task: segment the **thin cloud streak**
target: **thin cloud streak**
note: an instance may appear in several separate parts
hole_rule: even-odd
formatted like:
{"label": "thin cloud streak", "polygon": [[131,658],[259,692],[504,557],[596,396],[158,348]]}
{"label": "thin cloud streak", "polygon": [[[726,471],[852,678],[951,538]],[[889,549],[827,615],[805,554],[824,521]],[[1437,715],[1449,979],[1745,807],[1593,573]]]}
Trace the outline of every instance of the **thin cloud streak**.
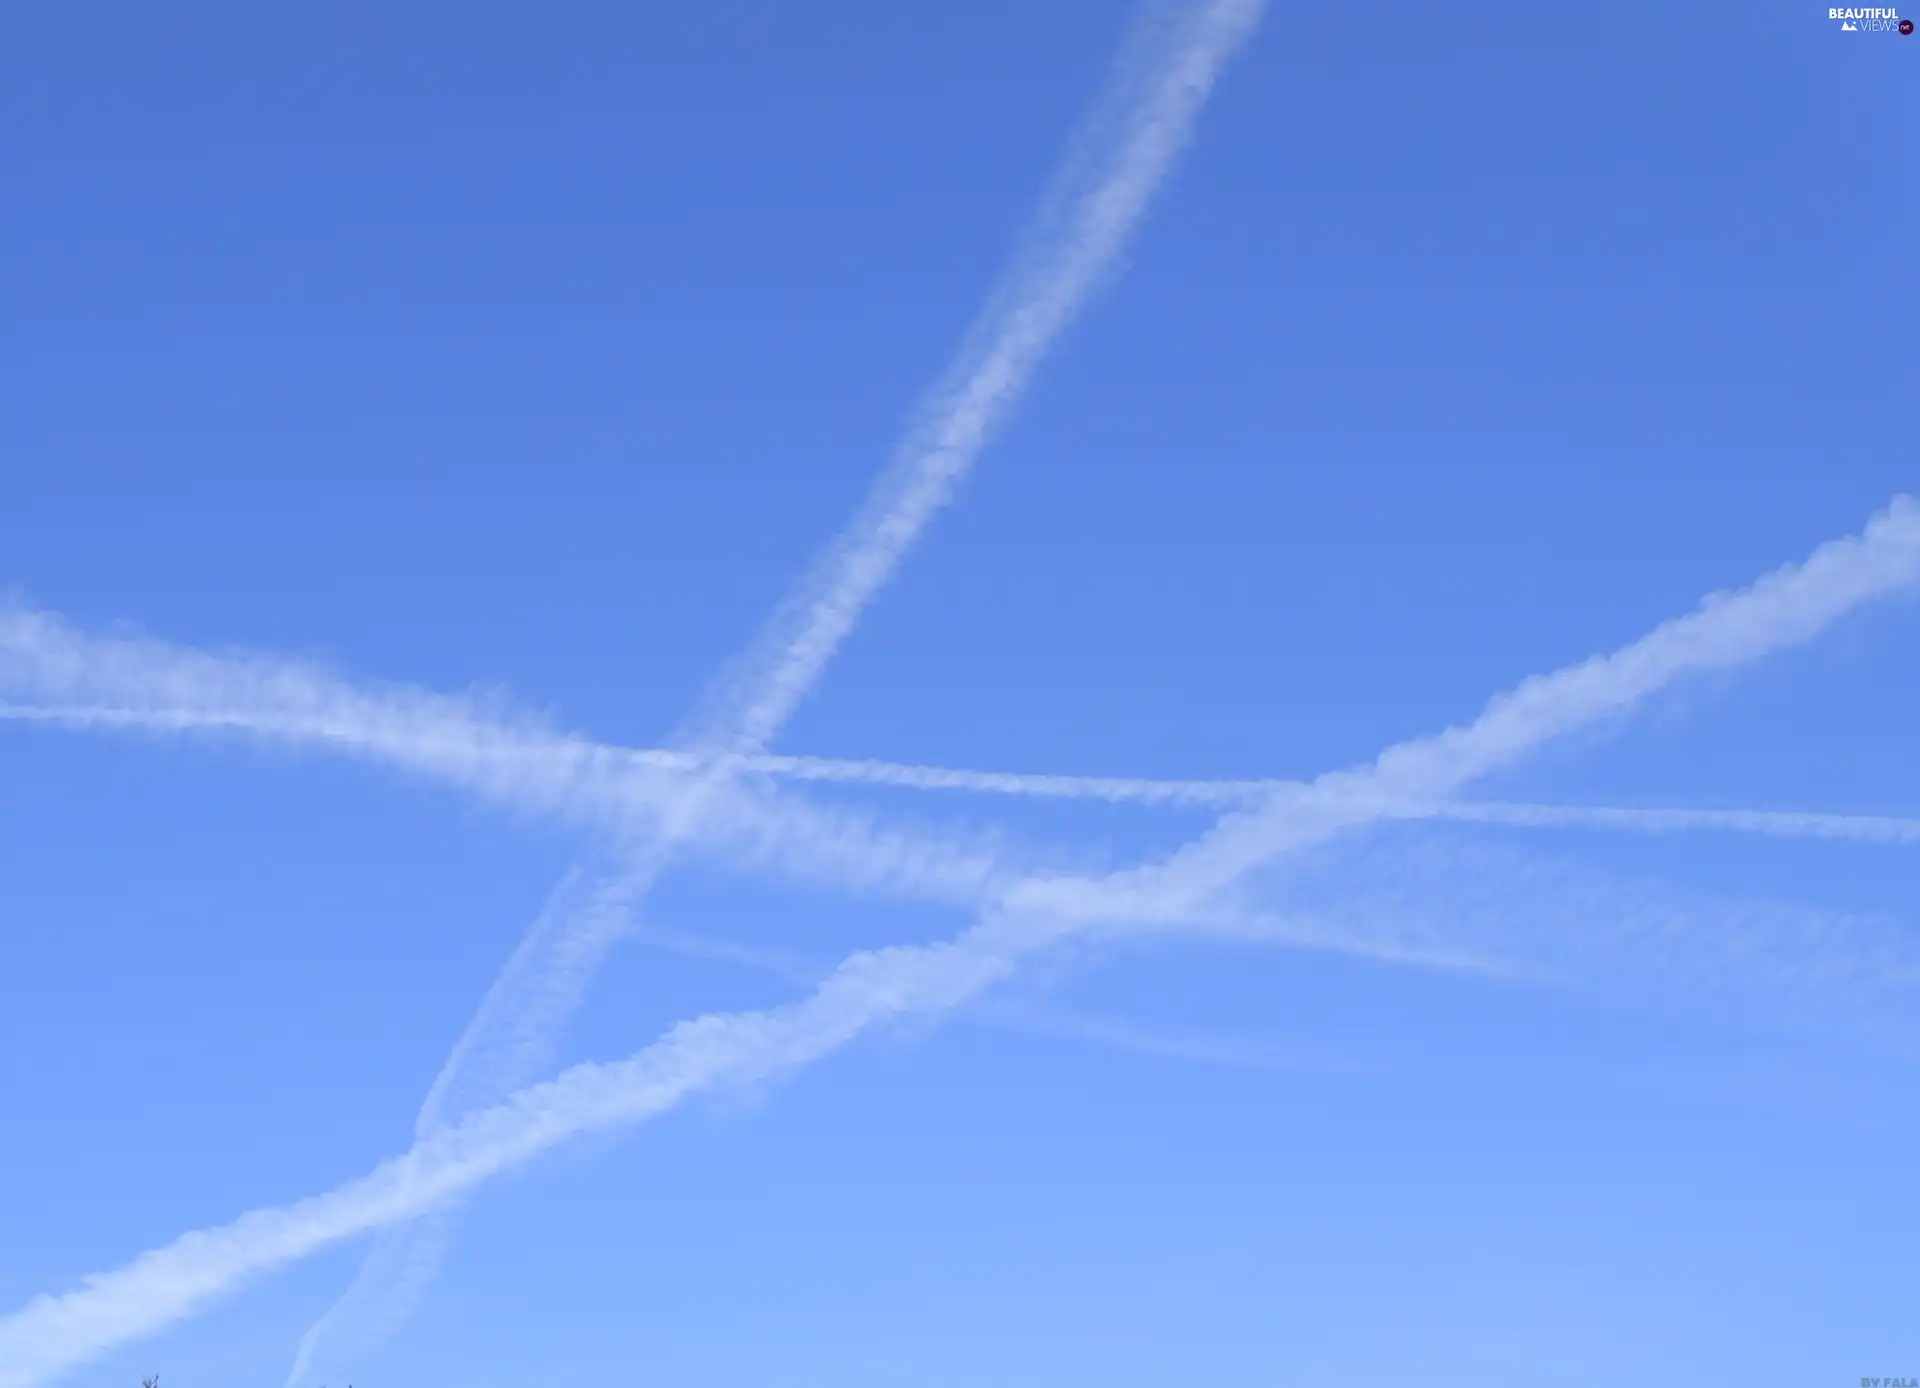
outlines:
{"label": "thin cloud streak", "polygon": [[1254,804],[1293,783],[1280,780],[1184,780],[978,771],[880,761],[770,755],[753,760],[751,769],[779,778],[826,783],[1016,796],[1219,808]]}
{"label": "thin cloud streak", "polygon": [[1652,877],[1606,870],[1481,835],[1382,832],[1343,840],[1278,864],[1262,886],[1275,913],[1317,919],[1338,936],[1417,948],[1477,949],[1497,957],[1528,983],[1557,990],[1613,994],[1639,1008],[1668,1009],[1692,1021],[1714,1017],[1764,1023],[1768,1030],[1834,1035],[1910,1057],[1916,1053],[1912,1006],[1920,976],[1920,954],[1905,923],[1879,914],[1820,909],[1740,888],[1705,896]]}
{"label": "thin cloud streak", "polygon": [[966,1011],[966,1020],[1007,1031],[1079,1042],[1150,1057],[1208,1065],[1221,1065],[1302,1073],[1355,1075],[1379,1068],[1355,1060],[1279,1045],[1265,1038],[1198,1035],[1147,1028],[1132,1022],[1046,1007],[994,1005],[990,1003]]}
{"label": "thin cloud streak", "polygon": [[1710,596],[1694,614],[1664,624],[1627,648],[1531,680],[1496,698],[1473,723],[1387,749],[1369,765],[1324,776],[1289,803],[1226,821],[1165,861],[1095,879],[1034,879],[1009,893],[1005,903],[949,943],[853,953],[807,998],[789,1007],[704,1017],[679,1025],[624,1062],[582,1065],[428,1135],[407,1152],[333,1192],[188,1235],[58,1297],[42,1296],[0,1323],[0,1388],[26,1388],[115,1346],[194,1312],[267,1270],[350,1237],[445,1207],[488,1179],[581,1134],[632,1125],[721,1085],[765,1080],[808,1064],[893,1018],[940,1015],[984,993],[1037,951],[1110,925],[1136,933],[1152,925],[1177,932],[1184,911],[1229,892],[1238,878],[1272,858],[1380,818],[1381,803],[1445,794],[1562,736],[1619,714],[1687,674],[1736,666],[1809,639],[1861,604],[1920,581],[1920,508],[1901,497],[1858,536],[1824,545],[1803,564],[1783,568],[1743,590]]}
{"label": "thin cloud streak", "polygon": [[1920,842],[1920,819],[1875,815],[1766,810],[1542,805],[1506,802],[1455,801],[1435,808],[1431,815],[1410,810],[1406,818],[1437,818],[1457,822],[1536,828],[1564,827],[1617,829],[1642,832],[1707,831],[1899,844]]}

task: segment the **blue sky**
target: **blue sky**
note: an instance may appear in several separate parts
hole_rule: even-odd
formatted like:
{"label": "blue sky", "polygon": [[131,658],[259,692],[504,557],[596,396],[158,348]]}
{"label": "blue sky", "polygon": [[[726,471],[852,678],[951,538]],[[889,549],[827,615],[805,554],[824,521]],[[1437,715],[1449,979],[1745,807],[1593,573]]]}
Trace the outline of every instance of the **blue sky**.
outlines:
{"label": "blue sky", "polygon": [[[324,1362],[334,1384],[1192,1382],[1839,1383],[1920,1372],[1913,1278],[1914,845],[1791,836],[1419,822],[1357,829],[1266,865],[1236,904],[1310,921],[1332,941],[1410,941],[1475,967],[1179,935],[1057,948],[955,1011],[884,1026],[798,1072],[703,1093],[654,1123],[569,1142],[473,1193],[416,1313],[379,1347]],[[141,632],[176,649],[300,657],[363,687],[467,691],[613,744],[666,740],[863,498],[1014,251],[1126,28],[1117,5],[768,6],[729,0],[687,12],[93,7],[0,17],[1,585],[91,642]],[[1000,771],[1167,778],[1310,778],[1475,717],[1495,692],[1610,649],[1844,535],[1910,487],[1916,38],[1840,33],[1822,6],[1624,5],[1600,13],[1502,4],[1401,14],[1276,5],[1226,71],[1114,279],[1058,342],[1015,412],[778,735],[775,751]],[[422,1097],[496,974],[570,867],[621,858],[604,834],[408,772],[266,738],[1,724],[0,1315],[198,1228],[339,1186],[409,1146]],[[1911,586],[1761,660],[1684,679],[1465,788],[1500,803],[1913,816]],[[851,950],[951,938],[973,909],[690,852],[658,881],[547,1067],[627,1056],[685,1017],[789,1004]],[[1216,810],[785,783],[781,791],[1022,866],[1086,874],[1174,853]],[[77,1384],[286,1382],[296,1344],[356,1276],[365,1239],[335,1245],[59,1377]],[[35,696],[0,654],[8,701]]]}

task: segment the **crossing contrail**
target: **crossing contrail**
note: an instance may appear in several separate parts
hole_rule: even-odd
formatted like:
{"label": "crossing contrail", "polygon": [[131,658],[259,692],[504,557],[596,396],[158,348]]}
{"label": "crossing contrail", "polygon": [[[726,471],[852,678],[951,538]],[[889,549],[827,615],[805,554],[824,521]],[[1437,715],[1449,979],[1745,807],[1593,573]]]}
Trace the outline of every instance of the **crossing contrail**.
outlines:
{"label": "crossing contrail", "polygon": [[[417,1136],[424,1137],[471,1106],[493,1102],[537,1072],[555,1030],[573,1010],[587,981],[653,883],[741,774],[737,758],[762,754],[932,518],[947,504],[985,446],[1018,402],[1048,352],[1117,263],[1192,128],[1220,70],[1255,28],[1262,0],[1198,0],[1194,3],[1148,6],[1124,48],[1115,77],[1084,126],[1036,226],[867,500],[675,739],[674,747],[695,754],[697,764],[667,798],[656,833],[584,892],[579,912],[552,912],[512,959],[454,1050],[418,1118]],[[332,1315],[304,1338],[288,1385],[302,1378]],[[364,1283],[387,1259],[369,1264],[349,1298],[382,1299]]]}
{"label": "crossing contrail", "polygon": [[[425,755],[407,740],[390,743],[347,723],[306,720],[272,707],[134,707],[125,705],[0,703],[0,719],[77,728],[117,728],[164,732],[225,732],[347,752],[429,774],[530,813],[546,812],[613,831],[630,827],[665,795],[659,776],[684,774],[700,765],[695,754],[662,748],[627,748],[550,735],[463,709],[459,726],[424,735]],[[896,889],[947,901],[973,899],[974,889],[994,880],[990,846],[924,833],[874,829],[800,801],[757,798],[709,821],[703,840],[758,844],[763,857],[776,842],[790,847],[784,865],[803,874],[868,887],[891,882]],[[1301,781],[1277,778],[1175,779],[984,771],[874,760],[764,754],[735,761],[741,774],[816,783],[1164,806],[1246,808],[1304,787]],[[1767,809],[1573,805],[1458,799],[1382,803],[1385,817],[1528,827],[1582,827],[1644,832],[1708,831],[1892,843],[1920,842],[1920,817]],[[494,777],[447,753],[464,737],[484,742],[495,760],[523,767],[526,780],[553,787],[523,798],[500,792]],[[808,846],[831,842],[842,847],[831,859]],[[404,697],[417,708],[433,697],[409,690]],[[559,763],[548,777],[534,771],[548,759]],[[597,779],[578,768],[602,768]]]}
{"label": "crossing contrail", "polygon": [[[1802,563],[1785,566],[1739,591],[1709,595],[1694,613],[1667,622],[1627,648],[1527,681],[1493,701],[1474,723],[1389,749],[1367,768],[1323,776],[1305,788],[1276,795],[1257,809],[1233,813],[1154,872],[1154,893],[1175,902],[1201,899],[1272,855],[1322,840],[1342,825],[1384,818],[1380,805],[1452,800],[1463,785],[1516,759],[1544,741],[1609,717],[1686,674],[1736,667],[1779,648],[1805,641],[1857,606],[1920,579],[1920,505],[1902,495],[1870,521],[1861,535],[1825,543]],[[1112,879],[1123,892],[1131,885],[1127,874]]]}
{"label": "crossing contrail", "polygon": [[[353,683],[309,664],[266,657],[207,654],[153,640],[88,636],[48,613],[0,609],[0,697],[46,701],[0,703],[0,720],[83,728],[212,735],[348,756],[449,785],[518,814],[554,818],[589,830],[616,846],[657,833],[692,757],[679,751],[618,749],[559,731],[501,704],[400,687]],[[968,903],[1012,870],[1005,845],[972,835],[884,825],[854,807],[817,805],[773,789],[760,776],[713,788],[709,811],[699,825],[698,848],[735,866],[773,871],[859,890]]]}
{"label": "crossing contrail", "polygon": [[446,1208],[483,1182],[583,1133],[630,1126],[715,1087],[770,1079],[816,1060],[893,1017],[938,1015],[980,995],[1031,955],[1070,936],[1106,927],[1178,929],[1183,918],[1269,859],[1379,819],[1383,802],[1450,797],[1474,779],[1515,763],[1543,745],[1630,709],[1688,674],[1739,666],[1815,636],[1850,610],[1920,580],[1920,508],[1901,497],[1858,536],[1835,542],[1739,591],[1719,594],[1619,651],[1536,678],[1493,700],[1473,723],[1389,748],[1367,765],[1322,776],[1286,803],[1224,820],[1167,860],[1097,878],[1033,878],[1012,889],[971,928],[946,943],[855,952],[805,999],[783,1008],[694,1018],[622,1062],[581,1065],[423,1135],[408,1152],[325,1194],[189,1234],[59,1296],[42,1296],[0,1322],[0,1388],[29,1388],[108,1349],[191,1314],[268,1270],[337,1242]]}

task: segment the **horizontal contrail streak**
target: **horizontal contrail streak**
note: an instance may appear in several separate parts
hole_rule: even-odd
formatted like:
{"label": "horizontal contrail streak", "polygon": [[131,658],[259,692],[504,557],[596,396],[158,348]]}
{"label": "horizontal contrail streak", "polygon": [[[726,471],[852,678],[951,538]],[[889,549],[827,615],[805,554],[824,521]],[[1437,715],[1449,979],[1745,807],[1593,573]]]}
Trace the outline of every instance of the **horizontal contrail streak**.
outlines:
{"label": "horizontal contrail streak", "polygon": [[[358,716],[318,715],[295,708],[208,704],[200,706],[147,704],[152,695],[136,686],[123,690],[123,703],[0,702],[0,720],[159,732],[233,733],[378,757],[419,771],[437,771],[457,755],[501,764],[484,782],[512,785],[506,770],[515,768],[543,790],[525,797],[538,808],[591,800],[589,795],[544,789],[601,775],[621,776],[636,809],[654,806],[670,794],[672,782],[721,761],[736,773],[811,782],[1023,796],[1224,807],[1250,804],[1297,782],[1272,779],[1190,780],[989,772],[882,761],[769,754],[713,756],[669,748],[623,748],[547,732],[534,723],[492,719],[455,699],[419,691],[363,692],[338,682],[355,695]],[[366,718],[370,706],[385,698],[398,698],[410,705],[407,717]],[[429,736],[421,736],[436,700],[445,710]],[[548,776],[531,775],[534,762],[552,760]],[[482,780],[462,765],[462,782]],[[89,639],[70,634],[76,648]]]}
{"label": "horizontal contrail streak", "polygon": [[[1307,782],[1281,779],[1163,779],[979,771],[881,761],[768,754],[736,759],[742,772],[824,784],[866,785],[1048,799],[1245,808],[1306,787]],[[1533,827],[1582,827],[1654,832],[1695,830],[1894,843],[1920,842],[1920,817],[1776,810],[1564,805],[1478,800],[1420,801],[1380,802],[1381,817]],[[97,705],[0,704],[0,719],[78,728],[98,727],[158,731],[224,731],[381,756],[382,749],[338,726],[314,725],[267,710],[143,709]],[[616,768],[624,762],[641,769],[630,783],[636,805],[650,805],[661,792],[645,782],[648,775],[681,773],[699,764],[695,754],[570,741],[558,752],[553,741],[532,737],[510,757],[528,763],[550,754]],[[769,835],[797,832],[787,819],[806,820],[796,801],[765,809]],[[523,733],[504,723],[487,740],[497,748],[510,748]],[[595,810],[582,814],[562,800],[558,811],[575,818],[593,818]],[[941,839],[916,839],[922,849],[945,844]],[[416,769],[422,758],[400,757],[397,763]],[[632,814],[622,808],[617,822],[631,823]],[[598,797],[618,804],[619,795]]]}
{"label": "horizontal contrail streak", "polygon": [[1433,807],[1431,816],[1415,806],[1408,806],[1404,818],[1432,817],[1462,822],[1531,827],[1594,827],[1649,832],[1697,830],[1889,843],[1920,843],[1920,818],[1769,810],[1583,806],[1490,802],[1454,801]]}
{"label": "horizontal contrail streak", "polygon": [[1004,904],[949,943],[854,953],[804,1001],[774,1010],[705,1016],[678,1026],[624,1062],[582,1065],[421,1139],[411,1150],[332,1192],[187,1235],[59,1296],[39,1297],[0,1323],[0,1388],[25,1388],[112,1347],[191,1313],[268,1269],[353,1236],[444,1207],[484,1181],[582,1133],[625,1126],[667,1111],[693,1094],[727,1084],[766,1079],[811,1062],[893,1017],[940,1014],[986,991],[1028,956],[1070,935],[1105,926],[1170,928],[1265,860],[1379,818],[1382,803],[1451,796],[1466,782],[1514,762],[1554,739],[1621,713],[1690,672],[1730,668],[1811,638],[1860,604],[1920,580],[1920,509],[1901,497],[1858,537],[1823,545],[1803,564],[1781,569],[1743,590],[1711,596],[1694,614],[1666,623],[1627,648],[1526,682],[1494,700],[1473,723],[1388,749],[1366,767],[1324,775],[1288,802],[1233,818],[1165,861],[1096,879],[1033,879],[1010,892]]}
{"label": "horizontal contrail streak", "polygon": [[837,784],[860,784],[922,790],[946,790],[1000,795],[1222,807],[1244,806],[1257,802],[1292,783],[1280,780],[1178,780],[1049,774],[985,772],[871,760],[834,759],[788,755],[755,758],[748,768],[775,777]]}
{"label": "horizontal contrail streak", "polygon": [[[223,687],[174,696],[207,701],[181,708],[149,705],[168,694],[159,688],[120,689],[118,704],[0,705],[0,719],[74,727],[235,734],[263,741],[348,755],[456,786],[495,806],[599,830],[620,844],[657,826],[677,773],[660,770],[679,754],[629,751],[550,731],[532,720],[489,714],[463,700],[411,690],[362,689],[298,665],[285,665],[292,694]],[[883,826],[856,810],[814,804],[749,783],[730,787],[701,825],[700,845],[733,864],[868,890],[969,904],[1012,871],[1005,846],[986,839]],[[120,663],[119,642],[80,637],[46,614],[0,613],[0,689],[26,685],[4,667],[22,664],[19,628],[61,636],[51,653],[61,663]],[[140,649],[211,667],[233,666],[241,674],[277,663],[204,656],[144,641]]]}

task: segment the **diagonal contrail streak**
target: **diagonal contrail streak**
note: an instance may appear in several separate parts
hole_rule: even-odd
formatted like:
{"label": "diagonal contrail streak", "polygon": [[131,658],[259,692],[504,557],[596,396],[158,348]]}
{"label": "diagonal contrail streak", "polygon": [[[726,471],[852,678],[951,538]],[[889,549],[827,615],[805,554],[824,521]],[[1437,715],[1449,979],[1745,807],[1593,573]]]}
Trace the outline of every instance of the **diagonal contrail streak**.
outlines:
{"label": "diagonal contrail streak", "polygon": [[444,1208],[483,1182],[583,1133],[632,1125],[718,1086],[768,1079],[812,1062],[893,1017],[937,1015],[983,993],[1034,953],[1073,935],[1109,927],[1178,929],[1185,912],[1202,907],[1264,861],[1378,819],[1383,802],[1449,798],[1471,781],[1516,762],[1555,739],[1618,715],[1688,674],[1736,667],[1811,638],[1862,603],[1920,582],[1920,507],[1901,497],[1857,537],[1837,541],[1739,591],[1709,596],[1694,613],[1662,625],[1629,647],[1525,682],[1492,702],[1473,723],[1389,748],[1365,766],[1328,774],[1260,812],[1232,817],[1164,861],[1098,878],[1035,878],[1018,886],[963,934],[942,944],[856,952],[800,1003],[765,1011],[710,1015],[680,1024],[626,1061],[578,1066],[420,1138],[409,1151],[329,1193],[189,1234],[59,1296],[42,1296],[0,1322],[0,1388],[26,1388],[108,1349],[192,1313],[270,1269],[334,1243]]}
{"label": "diagonal contrail streak", "polygon": [[[952,496],[988,440],[1017,404],[1042,359],[1110,273],[1182,147],[1222,67],[1253,31],[1263,0],[1196,0],[1178,5],[1149,5],[1122,50],[1119,68],[1078,139],[1036,228],[868,499],[672,743],[695,756],[696,766],[664,802],[657,831],[613,870],[578,888],[579,910],[553,905],[504,969],[442,1069],[418,1117],[415,1136],[423,1138],[463,1113],[493,1102],[537,1072],[603,954],[622,933],[640,901],[740,775],[739,758],[761,755],[926,526]],[[304,1338],[288,1384],[301,1379],[341,1305]],[[348,1302],[382,1299],[370,1263]]]}

